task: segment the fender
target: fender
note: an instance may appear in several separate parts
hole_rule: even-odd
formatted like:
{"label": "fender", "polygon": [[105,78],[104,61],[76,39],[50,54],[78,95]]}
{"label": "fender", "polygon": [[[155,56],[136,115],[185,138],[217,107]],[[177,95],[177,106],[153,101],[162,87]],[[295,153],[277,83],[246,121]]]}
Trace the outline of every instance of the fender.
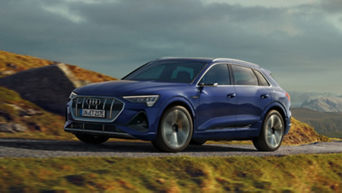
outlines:
{"label": "fender", "polygon": [[169,101],[168,99],[168,102],[163,105],[159,112],[160,114],[164,112],[166,108],[172,104],[173,103],[179,102],[184,103],[185,103],[191,112],[190,112],[194,119],[195,117],[195,113],[193,104],[186,98],[182,96],[174,96],[176,97],[172,97]]}
{"label": "fender", "polygon": [[290,118],[288,113],[285,107],[278,101],[275,101],[271,103],[265,107],[263,113],[261,117],[262,117],[262,123],[265,118],[267,114],[272,108],[277,107],[281,109],[283,114],[285,115],[285,121],[284,119],[285,129],[285,134],[287,134],[290,128]]}
{"label": "fender", "polygon": [[[186,104],[189,110],[190,110],[190,114],[192,115],[193,119],[194,128],[196,128],[196,120],[195,122],[196,117],[195,110],[194,111],[194,106],[191,101],[190,101],[186,98],[182,96],[177,96],[173,97],[166,103],[160,108],[159,115],[163,115],[162,114],[166,109],[167,108],[173,103],[181,102],[182,103]],[[158,124],[159,126],[160,119],[158,120]]]}

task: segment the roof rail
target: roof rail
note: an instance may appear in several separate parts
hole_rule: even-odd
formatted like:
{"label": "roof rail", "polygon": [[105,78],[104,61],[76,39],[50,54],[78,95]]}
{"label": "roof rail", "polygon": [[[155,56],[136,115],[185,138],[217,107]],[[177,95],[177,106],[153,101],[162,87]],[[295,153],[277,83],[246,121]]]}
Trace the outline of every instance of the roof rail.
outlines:
{"label": "roof rail", "polygon": [[254,66],[261,67],[257,64],[256,64],[249,62],[237,59],[227,58],[217,58],[213,59],[213,62],[221,62],[219,61],[223,62],[230,61],[230,62],[243,63],[248,64],[252,66]]}

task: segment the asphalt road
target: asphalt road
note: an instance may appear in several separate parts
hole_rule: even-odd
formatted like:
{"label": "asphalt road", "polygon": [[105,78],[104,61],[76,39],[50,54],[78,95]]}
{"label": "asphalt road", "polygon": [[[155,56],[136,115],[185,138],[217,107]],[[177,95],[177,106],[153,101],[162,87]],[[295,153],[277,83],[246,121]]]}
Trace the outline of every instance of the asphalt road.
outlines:
{"label": "asphalt road", "polygon": [[337,153],[342,152],[342,141],[336,142],[326,142],[295,146],[283,146],[275,152],[259,152],[251,145],[241,145],[231,144],[227,145],[221,144],[206,144],[202,146],[191,146],[184,151],[179,153],[168,153],[158,152],[150,143],[138,142],[108,142],[101,145],[89,145],[76,141],[39,140],[21,139],[12,139],[2,138],[0,141],[0,157],[37,157],[41,158],[52,157],[68,157],[91,156],[105,156],[128,157],[169,156],[197,156],[201,157],[216,156],[234,156],[238,155],[247,156],[281,156],[293,154],[298,154]]}

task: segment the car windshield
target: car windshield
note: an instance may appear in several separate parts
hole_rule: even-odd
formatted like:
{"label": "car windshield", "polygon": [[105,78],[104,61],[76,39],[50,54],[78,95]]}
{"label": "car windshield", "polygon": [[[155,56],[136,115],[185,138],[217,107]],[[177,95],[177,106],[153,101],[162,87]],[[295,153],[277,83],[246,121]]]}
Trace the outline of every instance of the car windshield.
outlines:
{"label": "car windshield", "polygon": [[206,62],[200,61],[193,61],[175,60],[170,61],[155,61],[147,64],[139,68],[122,79],[126,80],[149,81],[163,82],[184,83],[191,83],[196,77],[203,67],[205,66]]}

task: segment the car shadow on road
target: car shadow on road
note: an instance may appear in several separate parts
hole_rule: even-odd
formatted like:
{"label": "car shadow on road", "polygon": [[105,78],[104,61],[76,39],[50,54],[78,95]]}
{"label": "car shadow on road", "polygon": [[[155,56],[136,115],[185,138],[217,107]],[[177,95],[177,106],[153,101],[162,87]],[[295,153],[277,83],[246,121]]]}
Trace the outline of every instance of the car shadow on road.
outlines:
{"label": "car shadow on road", "polygon": [[[151,143],[147,142],[140,142],[112,141],[99,145],[93,145],[85,144],[81,142],[77,141],[68,141],[46,140],[37,140],[15,139],[0,139],[0,147],[7,147],[24,149],[35,150],[55,151],[76,152],[101,152],[124,153],[136,152],[147,153],[161,153],[153,147]],[[218,145],[214,144],[206,145],[207,144],[199,146],[191,145],[186,149],[182,152],[247,152],[252,152],[256,151],[252,146],[248,145]]]}

